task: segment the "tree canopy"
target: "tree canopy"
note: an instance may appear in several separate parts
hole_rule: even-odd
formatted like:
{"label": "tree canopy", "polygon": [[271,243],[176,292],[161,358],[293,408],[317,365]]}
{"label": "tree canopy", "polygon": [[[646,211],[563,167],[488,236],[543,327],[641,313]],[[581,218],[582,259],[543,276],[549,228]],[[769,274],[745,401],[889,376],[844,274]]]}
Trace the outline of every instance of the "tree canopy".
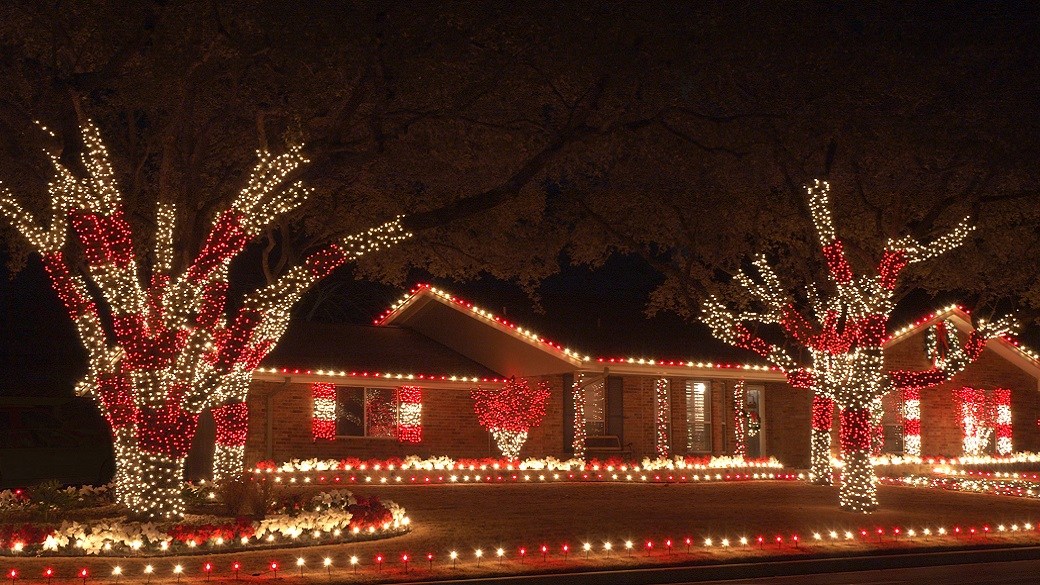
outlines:
{"label": "tree canopy", "polygon": [[[908,275],[906,291],[949,292],[985,313],[1019,309],[1029,319],[1040,315],[1040,288],[1035,277],[1038,249],[1038,116],[1033,99],[1040,64],[1028,34],[1037,24],[1032,3],[857,6],[794,2],[745,8],[727,4],[567,3],[473,4],[226,2],[73,2],[69,0],[0,8],[0,175],[36,210],[46,205],[47,148],[76,161],[79,122],[91,117],[104,132],[125,190],[131,222],[150,224],[156,199],[178,204],[180,263],[195,255],[211,219],[233,196],[259,149],[279,150],[301,139],[312,162],[302,178],[316,189],[312,202],[269,231],[267,244],[252,251],[262,267],[254,277],[270,281],[322,243],[407,212],[421,231],[414,241],[363,261],[355,272],[364,278],[400,284],[416,271],[461,280],[484,274],[520,282],[531,291],[563,261],[599,265],[616,252],[640,254],[663,278],[648,306],[694,317],[704,296],[726,285],[745,257],[764,249],[776,255],[779,273],[792,283],[818,279],[826,268],[815,253],[801,186],[820,176],[833,184],[836,217],[854,265],[873,265],[885,239],[907,233],[923,239],[971,214],[979,228],[961,251]],[[54,138],[36,128],[34,119],[54,132]]]}

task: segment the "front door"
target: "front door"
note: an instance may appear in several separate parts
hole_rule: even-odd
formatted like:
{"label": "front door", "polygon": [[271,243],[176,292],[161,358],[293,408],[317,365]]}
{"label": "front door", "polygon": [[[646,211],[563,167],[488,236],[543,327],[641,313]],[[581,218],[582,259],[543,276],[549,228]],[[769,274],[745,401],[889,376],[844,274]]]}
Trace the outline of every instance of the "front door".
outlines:
{"label": "front door", "polygon": [[761,386],[747,385],[746,408],[748,416],[746,437],[748,458],[754,459],[763,457],[763,442],[762,438],[763,434],[762,416],[763,412],[762,403],[763,392],[764,388]]}

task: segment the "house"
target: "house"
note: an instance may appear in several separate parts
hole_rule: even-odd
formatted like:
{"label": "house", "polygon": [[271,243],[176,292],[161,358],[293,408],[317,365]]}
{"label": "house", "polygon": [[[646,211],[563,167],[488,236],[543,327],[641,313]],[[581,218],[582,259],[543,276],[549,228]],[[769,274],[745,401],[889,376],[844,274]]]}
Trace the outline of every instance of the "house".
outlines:
{"label": "house", "polygon": [[[419,285],[371,325],[292,324],[282,342],[255,373],[249,396],[249,435],[246,448],[247,463],[298,458],[378,458],[443,455],[459,458],[498,456],[489,433],[479,426],[470,393],[475,386],[496,386],[513,377],[548,383],[551,393],[543,423],[531,431],[520,456],[571,456],[574,433],[574,384],[584,389],[584,427],[590,446],[603,445],[602,458],[618,450],[635,459],[657,454],[659,427],[672,455],[708,456],[734,453],[735,387],[743,380],[748,418],[757,422],[747,440],[749,457],[773,456],[791,467],[808,465],[811,395],[788,385],[782,372],[762,364],[598,358],[562,346],[430,285]],[[1040,450],[1036,421],[1040,410],[1040,359],[1006,339],[990,341],[982,358],[951,382],[921,393],[922,439],[925,454],[950,455],[960,454],[961,429],[950,389],[967,384],[1011,389],[1015,450]],[[949,307],[893,334],[886,347],[893,367],[926,369],[924,338],[927,327],[948,317],[966,332],[972,327],[965,311]],[[885,401],[889,451],[902,449],[900,433],[903,407],[897,395]]]}

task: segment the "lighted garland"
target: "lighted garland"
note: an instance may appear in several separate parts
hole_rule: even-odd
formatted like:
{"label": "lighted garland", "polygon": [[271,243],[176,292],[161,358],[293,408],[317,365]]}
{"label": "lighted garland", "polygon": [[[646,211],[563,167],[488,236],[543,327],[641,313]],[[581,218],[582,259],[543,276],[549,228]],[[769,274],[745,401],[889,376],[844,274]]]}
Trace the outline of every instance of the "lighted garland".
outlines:
{"label": "lighted garland", "polygon": [[508,381],[500,389],[492,389],[477,387],[471,393],[479,423],[492,434],[501,453],[508,460],[517,459],[531,429],[540,425],[545,415],[545,409],[550,393],[548,382],[540,382],[532,389],[527,380],[514,378]]}
{"label": "lighted garland", "polygon": [[748,422],[748,414],[746,406],[747,399],[745,383],[742,379],[737,381],[734,387],[733,401],[734,405],[734,456],[741,458],[747,458],[747,451],[746,426]]}
{"label": "lighted garland", "polygon": [[670,454],[669,435],[668,431],[670,422],[667,418],[667,413],[670,412],[669,406],[669,381],[666,379],[657,379],[655,382],[655,414],[656,422],[655,426],[656,432],[656,453],[658,458],[668,458]]}
{"label": "lighted garland", "polygon": [[[52,156],[56,176],[50,184],[51,216],[45,229],[5,191],[0,199],[0,211],[39,254],[53,287],[74,323],[88,355],[88,373],[76,387],[79,393],[91,397],[111,427],[116,455],[117,499],[138,516],[162,520],[179,518],[185,509],[180,493],[184,461],[202,410],[245,401],[251,373],[276,344],[286,329],[291,309],[309,286],[343,263],[411,236],[397,220],[329,245],[268,287],[247,296],[238,312],[227,317],[228,266],[272,221],[302,204],[309,192],[298,182],[285,185],[287,176],[307,162],[299,145],[278,156],[262,151],[244,187],[229,207],[214,218],[201,250],[181,274],[172,274],[177,213],[172,205],[161,203],[157,209],[154,261],[149,269],[136,255],[115,175],[97,128],[89,123],[82,128],[84,178],[78,178]],[[241,444],[219,444],[213,474],[222,478],[242,469]],[[63,251],[68,227],[73,232],[86,261],[87,278],[72,271]],[[239,442],[240,421],[227,415],[218,420],[219,436]],[[96,303],[90,291],[96,290],[104,302]],[[152,274],[146,286],[142,278],[144,273]],[[109,311],[103,320],[99,306]],[[101,322],[111,322],[111,333]]]}
{"label": "lighted garland", "polygon": [[[735,279],[762,306],[760,311],[734,311],[715,296],[704,303],[703,319],[716,337],[730,344],[759,354],[786,373],[790,384],[830,399],[840,412],[840,447],[844,463],[838,499],[843,510],[868,513],[877,508],[876,488],[877,480],[870,459],[876,438],[876,419],[881,398],[890,391],[934,386],[952,378],[967,362],[939,361],[927,371],[886,371],[883,347],[899,278],[906,266],[933,258],[961,244],[972,230],[966,220],[926,246],[909,237],[889,241],[873,276],[855,277],[833,226],[828,183],[817,180],[807,191],[809,207],[834,294],[825,300],[815,285],[808,286],[806,292],[813,318],[806,317],[794,304],[764,256],[754,260],[757,279],[742,270]],[[811,363],[799,365],[787,350],[752,333],[745,323],[778,324],[792,341],[811,352]],[[967,358],[975,360],[988,339],[1009,332],[1012,322],[1004,320],[982,325],[970,337],[964,349]],[[817,456],[822,447],[822,441],[812,441]],[[822,425],[824,416],[813,416]]]}
{"label": "lighted garland", "polygon": [[579,459],[584,459],[586,454],[586,438],[585,417],[586,393],[584,385],[582,384],[583,374],[579,374],[573,385],[572,392],[574,416],[572,421],[573,425],[573,432],[572,449],[574,458]]}

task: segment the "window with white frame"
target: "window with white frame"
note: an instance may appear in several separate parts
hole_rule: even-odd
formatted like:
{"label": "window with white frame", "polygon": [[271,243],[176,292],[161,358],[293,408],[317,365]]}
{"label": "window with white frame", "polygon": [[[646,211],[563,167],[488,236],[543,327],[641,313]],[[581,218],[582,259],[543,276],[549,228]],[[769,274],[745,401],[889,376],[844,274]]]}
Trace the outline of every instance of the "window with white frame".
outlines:
{"label": "window with white frame", "polygon": [[696,381],[688,380],[685,385],[686,401],[687,453],[710,453],[712,449],[711,440],[711,418],[710,395],[710,383],[703,381]]}

